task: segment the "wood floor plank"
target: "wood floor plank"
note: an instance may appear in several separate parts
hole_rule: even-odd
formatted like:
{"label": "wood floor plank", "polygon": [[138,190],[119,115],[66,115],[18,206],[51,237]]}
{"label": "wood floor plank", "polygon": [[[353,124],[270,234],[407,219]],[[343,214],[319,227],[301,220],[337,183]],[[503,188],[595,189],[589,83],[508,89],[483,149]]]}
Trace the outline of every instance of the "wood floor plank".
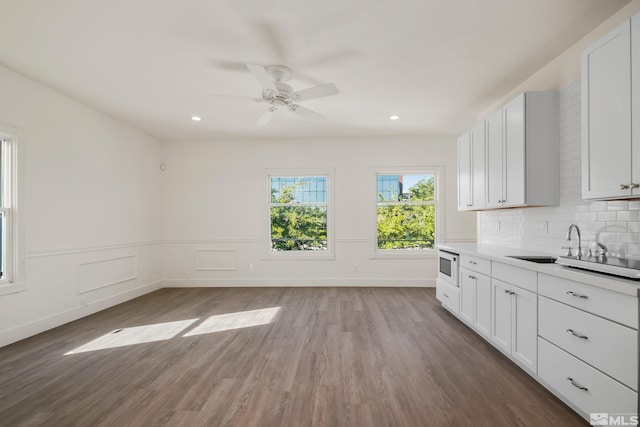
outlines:
{"label": "wood floor plank", "polygon": [[434,289],[420,288],[183,288],[161,290],[0,349],[0,426],[309,426],[537,426],[546,425],[585,426],[586,422],[437,303]]}

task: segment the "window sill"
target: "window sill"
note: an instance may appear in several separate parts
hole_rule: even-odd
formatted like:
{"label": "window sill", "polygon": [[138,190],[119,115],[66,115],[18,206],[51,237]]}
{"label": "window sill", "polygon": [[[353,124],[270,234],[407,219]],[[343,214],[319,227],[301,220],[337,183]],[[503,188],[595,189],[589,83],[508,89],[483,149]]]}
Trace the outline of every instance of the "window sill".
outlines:
{"label": "window sill", "polygon": [[26,288],[23,283],[4,283],[0,282],[0,296],[16,293],[22,292],[26,290]]}

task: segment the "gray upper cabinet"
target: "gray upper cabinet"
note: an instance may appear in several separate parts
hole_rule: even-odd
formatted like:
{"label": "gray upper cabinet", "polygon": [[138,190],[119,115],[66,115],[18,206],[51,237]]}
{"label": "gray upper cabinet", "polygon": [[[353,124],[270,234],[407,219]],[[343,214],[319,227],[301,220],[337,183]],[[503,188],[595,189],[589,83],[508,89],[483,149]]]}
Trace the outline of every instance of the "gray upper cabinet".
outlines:
{"label": "gray upper cabinet", "polygon": [[640,197],[640,110],[640,69],[640,22],[636,16],[622,24],[582,52],[582,198],[587,199],[612,199]]}

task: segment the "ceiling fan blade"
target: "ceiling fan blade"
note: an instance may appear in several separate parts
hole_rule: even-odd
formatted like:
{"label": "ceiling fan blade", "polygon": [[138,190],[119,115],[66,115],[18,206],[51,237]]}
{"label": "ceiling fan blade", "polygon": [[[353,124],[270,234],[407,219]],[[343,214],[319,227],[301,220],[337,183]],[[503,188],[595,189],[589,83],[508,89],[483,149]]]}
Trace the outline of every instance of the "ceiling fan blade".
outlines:
{"label": "ceiling fan blade", "polygon": [[326,83],[310,88],[301,90],[295,93],[299,96],[299,100],[302,101],[328,96],[335,95],[339,93],[337,87],[332,83]]}
{"label": "ceiling fan blade", "polygon": [[267,125],[272,119],[275,115],[278,110],[275,108],[271,107],[265,111],[257,122],[257,125]]}
{"label": "ceiling fan blade", "polygon": [[323,119],[326,117],[321,114],[304,107],[296,104],[292,104],[289,109],[292,112],[298,115],[303,118],[312,120]]}
{"label": "ceiling fan blade", "polygon": [[250,64],[246,64],[247,67],[258,81],[263,88],[272,90],[277,91],[277,89],[272,79],[270,74],[268,73],[264,67],[258,65]]}

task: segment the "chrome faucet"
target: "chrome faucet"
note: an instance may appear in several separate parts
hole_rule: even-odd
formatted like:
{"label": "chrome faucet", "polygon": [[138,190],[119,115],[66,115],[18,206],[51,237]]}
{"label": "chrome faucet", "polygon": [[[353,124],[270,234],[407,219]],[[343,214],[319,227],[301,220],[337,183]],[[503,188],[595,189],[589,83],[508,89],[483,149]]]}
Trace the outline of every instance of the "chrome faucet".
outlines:
{"label": "chrome faucet", "polygon": [[576,224],[571,224],[569,227],[566,240],[571,242],[571,235],[572,229],[576,229],[578,239],[577,256],[579,259],[582,255],[581,244],[581,236],[579,228]]}

